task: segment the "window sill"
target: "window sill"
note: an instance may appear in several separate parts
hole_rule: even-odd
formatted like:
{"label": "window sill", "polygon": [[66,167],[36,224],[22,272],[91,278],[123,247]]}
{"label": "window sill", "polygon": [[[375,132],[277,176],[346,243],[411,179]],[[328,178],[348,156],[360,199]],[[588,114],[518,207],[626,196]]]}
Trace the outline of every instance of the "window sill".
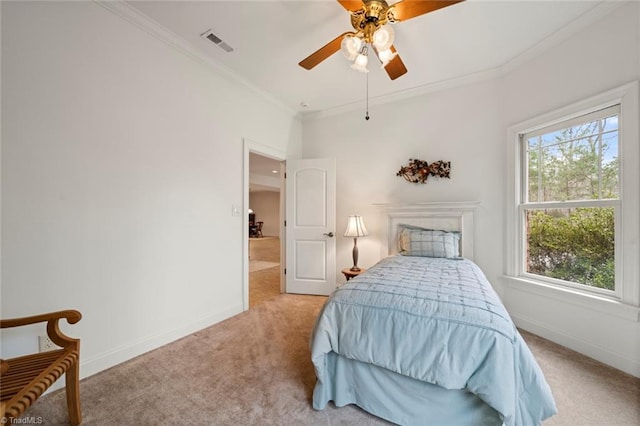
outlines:
{"label": "window sill", "polygon": [[555,299],[567,303],[603,313],[608,315],[617,317],[634,322],[640,322],[640,307],[627,304],[617,300],[593,294],[578,291],[573,289],[560,287],[520,277],[506,276],[501,277],[507,288],[510,288],[525,292]]}

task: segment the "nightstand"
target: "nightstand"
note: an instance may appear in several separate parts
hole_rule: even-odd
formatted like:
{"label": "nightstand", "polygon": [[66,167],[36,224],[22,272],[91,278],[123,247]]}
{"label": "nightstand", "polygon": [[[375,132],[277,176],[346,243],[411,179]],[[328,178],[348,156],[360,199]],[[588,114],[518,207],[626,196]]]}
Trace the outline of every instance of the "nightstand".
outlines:
{"label": "nightstand", "polygon": [[358,271],[353,271],[349,268],[346,268],[341,271],[343,273],[347,280],[348,281],[352,278],[361,274],[362,273],[363,273],[367,270],[362,268]]}

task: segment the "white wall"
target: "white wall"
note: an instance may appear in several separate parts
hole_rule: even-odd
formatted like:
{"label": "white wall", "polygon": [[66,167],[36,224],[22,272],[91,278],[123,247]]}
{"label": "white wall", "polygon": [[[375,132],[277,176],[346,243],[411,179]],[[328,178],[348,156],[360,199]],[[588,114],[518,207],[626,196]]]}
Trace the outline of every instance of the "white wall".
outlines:
{"label": "white wall", "polygon": [[[503,178],[504,150],[499,141],[504,137],[500,119],[500,101],[496,94],[499,82],[493,80],[434,94],[370,108],[370,121],[364,120],[364,111],[355,111],[304,122],[303,137],[303,157],[308,158],[337,158],[337,271],[351,264],[352,239],[343,236],[349,214],[361,214],[370,235],[358,239],[359,266],[367,268],[379,260],[379,245],[387,243],[379,240],[381,221],[374,203],[441,201],[482,201],[476,216],[477,227],[475,258],[493,282],[502,272],[502,194],[500,190]],[[410,158],[417,158],[431,162],[439,160],[451,161],[451,179],[431,178],[425,184],[412,184],[395,175],[401,166],[407,164]],[[459,124],[462,117],[465,125]]]}
{"label": "white wall", "polygon": [[[2,318],[70,308],[81,310],[83,318],[79,324],[63,329],[82,339],[81,376],[88,375],[242,311],[242,253],[243,217],[232,217],[232,204],[243,210],[243,138],[252,139],[295,158],[301,154],[301,123],[288,111],[261,98],[95,2],[2,2]],[[2,356],[6,357],[36,349],[36,332],[20,339],[14,332],[3,333]]]}
{"label": "white wall", "polygon": [[264,222],[262,232],[264,236],[280,236],[280,193],[273,191],[258,191],[256,192],[251,192],[249,196],[249,205],[254,211],[256,215],[256,221],[260,221]]}
{"label": "white wall", "polygon": [[[358,240],[361,266],[367,267],[379,260],[379,218],[373,203],[470,200],[482,202],[476,217],[475,259],[499,292],[517,324],[636,375],[640,375],[640,324],[636,321],[603,314],[578,305],[558,304],[557,300],[505,289],[503,285],[505,186],[508,164],[506,156],[506,128],[515,123],[639,78],[639,48],[638,32],[639,4],[633,3],[616,10],[604,19],[530,61],[504,70],[502,77],[419,97],[370,108],[371,120],[364,121],[364,111],[343,112],[339,115],[309,117],[303,123],[303,158],[326,157],[338,159],[337,202],[338,235],[342,234],[348,214],[361,213],[371,235]],[[431,162],[437,160],[451,161],[451,179],[433,179],[424,185],[408,183],[394,174],[410,159],[416,157]],[[337,242],[338,270],[350,263],[352,240],[340,236]]]}

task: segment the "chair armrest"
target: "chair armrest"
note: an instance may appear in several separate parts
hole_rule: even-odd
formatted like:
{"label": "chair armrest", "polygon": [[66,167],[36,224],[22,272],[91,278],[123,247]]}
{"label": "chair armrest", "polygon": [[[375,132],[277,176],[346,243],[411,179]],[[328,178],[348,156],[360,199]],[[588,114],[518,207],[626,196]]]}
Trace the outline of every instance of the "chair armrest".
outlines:
{"label": "chair armrest", "polygon": [[36,315],[32,316],[13,319],[0,319],[0,328],[8,328],[34,324],[42,322],[66,318],[70,324],[75,324],[83,317],[77,310],[63,310],[65,311],[60,311]]}
{"label": "chair armrest", "polygon": [[76,324],[82,317],[81,313],[76,310],[65,310],[32,316],[13,319],[0,320],[0,329],[29,325],[43,322],[47,322],[47,333],[49,338],[57,345],[65,348],[71,345],[76,345],[80,340],[71,338],[62,333],[59,327],[58,323],[60,319],[65,318],[69,324]]}

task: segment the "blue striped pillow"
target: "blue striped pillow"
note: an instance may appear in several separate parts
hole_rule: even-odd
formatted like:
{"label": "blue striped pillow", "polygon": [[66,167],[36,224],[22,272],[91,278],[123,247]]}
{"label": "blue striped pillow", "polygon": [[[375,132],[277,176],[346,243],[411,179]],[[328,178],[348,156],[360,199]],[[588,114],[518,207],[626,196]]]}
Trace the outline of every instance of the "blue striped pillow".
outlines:
{"label": "blue striped pillow", "polygon": [[446,258],[460,258],[459,247],[460,234],[457,232],[451,232],[440,230],[434,230],[416,227],[409,225],[400,225],[399,240],[399,254],[407,256],[416,256]]}

